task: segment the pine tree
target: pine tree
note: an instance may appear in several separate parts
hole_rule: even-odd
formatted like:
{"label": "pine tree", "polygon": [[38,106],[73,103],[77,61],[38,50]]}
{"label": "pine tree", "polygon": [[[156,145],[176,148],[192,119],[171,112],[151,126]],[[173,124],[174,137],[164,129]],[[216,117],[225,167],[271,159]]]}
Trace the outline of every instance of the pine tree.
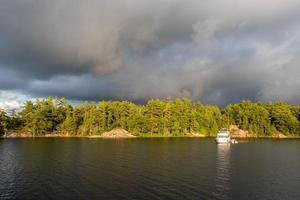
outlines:
{"label": "pine tree", "polygon": [[6,111],[4,111],[0,109],[0,136],[2,136],[6,134],[7,132],[8,118],[5,112]]}

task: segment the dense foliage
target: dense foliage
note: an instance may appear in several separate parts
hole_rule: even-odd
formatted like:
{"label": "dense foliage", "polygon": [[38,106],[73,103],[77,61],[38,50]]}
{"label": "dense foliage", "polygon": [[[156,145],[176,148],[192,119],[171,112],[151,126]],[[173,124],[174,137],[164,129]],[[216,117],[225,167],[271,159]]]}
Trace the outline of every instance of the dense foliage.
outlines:
{"label": "dense foliage", "polygon": [[125,101],[114,101],[94,103],[86,103],[73,107],[64,99],[54,99],[51,97],[43,100],[37,99],[35,102],[27,101],[19,113],[14,112],[9,115],[0,110],[0,134],[2,135],[11,130],[19,130],[29,132],[34,136],[41,136],[47,134],[88,135],[99,135],[104,132],[117,128],[123,128],[136,135],[148,135],[181,136],[190,133],[201,133],[212,137],[222,127],[227,127],[231,124],[237,125],[242,129],[247,130],[259,136],[267,136],[278,132],[288,135],[299,135],[300,131],[300,106],[293,106],[283,103],[266,104],[243,101],[237,104],[229,105],[221,110],[218,106],[204,105],[199,102],[192,102],[188,99],[164,100],[150,100],[144,105],[137,105],[133,103]]}
{"label": "dense foliage", "polygon": [[8,118],[6,114],[3,110],[0,110],[0,135],[4,135],[7,131],[8,124],[7,121],[8,123]]}

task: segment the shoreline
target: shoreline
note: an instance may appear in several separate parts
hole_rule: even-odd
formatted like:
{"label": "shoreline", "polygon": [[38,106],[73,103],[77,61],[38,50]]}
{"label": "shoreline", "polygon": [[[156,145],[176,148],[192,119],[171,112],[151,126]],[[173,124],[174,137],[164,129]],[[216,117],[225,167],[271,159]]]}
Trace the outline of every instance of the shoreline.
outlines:
{"label": "shoreline", "polygon": [[[72,135],[74,136],[58,135],[48,136],[50,135],[46,136],[16,136],[12,137],[8,136],[0,136],[0,139],[17,139],[28,138],[32,139],[37,138],[79,138],[98,139],[143,139],[158,138],[156,139],[163,138],[167,138],[165,139],[172,138],[195,138],[212,139],[216,137],[214,136],[152,136],[144,136],[124,137],[106,137],[98,135],[86,136],[80,136]],[[272,136],[254,136],[252,137],[232,137],[230,138],[239,140],[252,139],[276,139],[280,140],[289,139],[300,139],[300,136],[288,136],[284,137]]]}
{"label": "shoreline", "polygon": [[[120,139],[143,138],[200,138],[210,138],[214,139],[217,135],[208,135],[198,132],[184,133],[180,135],[173,135],[168,133],[164,134],[148,133],[137,133],[133,134],[124,129],[120,128],[116,128],[107,132],[99,133],[98,134],[82,135],[81,134],[75,135],[63,132],[48,132],[44,134],[40,135],[35,135],[28,131],[17,130],[9,132],[5,135],[0,136],[0,138],[6,139],[7,138],[78,138],[99,139],[97,138],[106,139]],[[300,139],[300,135],[285,135],[279,132],[275,132],[271,135],[259,135],[251,133],[251,134],[247,131],[242,130],[235,127],[230,132],[231,138],[236,140],[259,139]]]}

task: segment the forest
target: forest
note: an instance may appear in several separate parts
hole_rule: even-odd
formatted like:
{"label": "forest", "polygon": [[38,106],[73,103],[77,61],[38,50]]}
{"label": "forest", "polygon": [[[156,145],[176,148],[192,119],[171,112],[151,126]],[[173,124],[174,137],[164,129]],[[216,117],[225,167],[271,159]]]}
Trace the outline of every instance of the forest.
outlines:
{"label": "forest", "polygon": [[5,135],[15,131],[27,132],[35,136],[42,136],[46,134],[59,134],[73,136],[81,136],[100,135],[104,132],[109,131],[115,128],[122,128],[137,136],[183,136],[190,133],[199,133],[209,136],[214,136],[220,128],[232,125],[238,125],[241,129],[246,130],[258,136],[270,136],[276,133],[280,133],[289,136],[300,136],[300,105],[294,106],[283,103],[271,103],[265,104],[258,102],[245,101],[235,104],[230,104],[223,108],[213,105],[205,105],[200,102],[194,102],[188,99],[176,99],[174,100],[170,98],[162,100],[158,99],[149,100],[146,104],[140,105],[126,101],[105,101],[79,104],[73,107],[65,98],[55,98],[49,97],[46,99],[37,99],[34,101],[26,101],[19,111],[13,110],[7,113],[3,110],[0,110],[0,135]]}

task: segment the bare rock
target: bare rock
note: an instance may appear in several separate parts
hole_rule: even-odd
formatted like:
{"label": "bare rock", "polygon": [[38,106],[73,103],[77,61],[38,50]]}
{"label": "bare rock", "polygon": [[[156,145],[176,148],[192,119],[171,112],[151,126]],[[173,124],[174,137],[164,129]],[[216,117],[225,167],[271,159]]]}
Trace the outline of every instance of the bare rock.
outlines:
{"label": "bare rock", "polygon": [[187,133],[186,136],[191,137],[205,137],[205,135],[197,132],[190,132],[192,133]]}
{"label": "bare rock", "polygon": [[33,137],[32,133],[31,132],[21,131],[11,131],[7,133],[6,136],[8,138],[22,138],[29,137]]}
{"label": "bare rock", "polygon": [[131,134],[127,131],[123,129],[119,128],[118,129],[114,129],[108,132],[104,132],[101,136],[104,138],[132,138],[137,137]]}
{"label": "bare rock", "polygon": [[248,132],[250,131],[246,131],[241,129],[236,125],[230,125],[229,128],[229,132],[230,130],[231,137],[236,138],[241,138],[252,137],[253,135]]}

